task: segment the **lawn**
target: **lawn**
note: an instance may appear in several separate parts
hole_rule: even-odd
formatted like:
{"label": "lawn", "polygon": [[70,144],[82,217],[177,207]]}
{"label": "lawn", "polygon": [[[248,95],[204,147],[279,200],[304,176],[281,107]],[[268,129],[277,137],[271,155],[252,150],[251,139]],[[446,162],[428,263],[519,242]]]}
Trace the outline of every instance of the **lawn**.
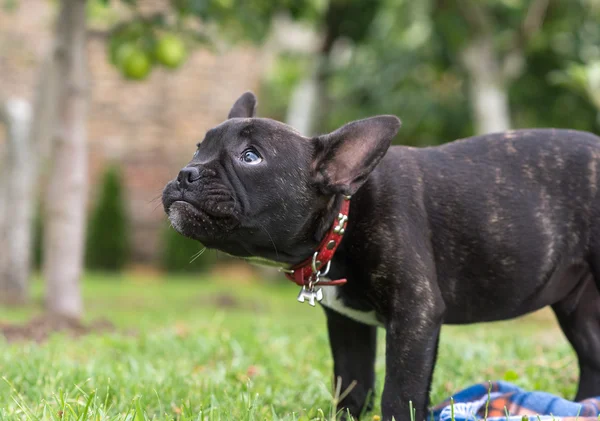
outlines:
{"label": "lawn", "polygon": [[[295,302],[297,289],[282,279],[281,285],[254,283],[233,283],[214,278],[152,278],[130,275],[117,278],[89,274],[83,282],[87,321],[105,317],[116,325],[116,330],[74,338],[59,333],[40,345],[32,342],[7,344],[0,336],[0,420],[262,420],[266,419],[293,420],[331,419],[334,402],[330,385],[332,365],[322,310]],[[443,329],[432,394],[433,403],[472,383],[506,378],[521,386],[573,397],[578,370],[575,357],[550,314],[541,312],[516,321],[459,327],[450,326]],[[39,311],[40,285],[34,286],[36,302],[23,311],[0,309],[0,321],[24,321]],[[377,395],[380,396],[384,371],[383,344],[384,331],[380,330]]]}

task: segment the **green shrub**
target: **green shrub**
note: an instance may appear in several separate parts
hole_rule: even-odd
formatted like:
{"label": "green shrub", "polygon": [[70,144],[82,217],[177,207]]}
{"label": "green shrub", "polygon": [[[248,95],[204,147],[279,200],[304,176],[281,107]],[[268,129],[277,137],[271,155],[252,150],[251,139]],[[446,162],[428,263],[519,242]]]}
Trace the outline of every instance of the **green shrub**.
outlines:
{"label": "green shrub", "polygon": [[43,211],[41,206],[38,206],[34,217],[33,233],[32,246],[31,262],[32,266],[35,270],[40,270],[42,265],[43,259],[43,240],[44,220],[44,216]]}
{"label": "green shrub", "polygon": [[105,171],[98,199],[91,216],[87,231],[86,262],[87,267],[94,270],[111,271],[121,271],[128,261],[129,251],[129,236],[127,212],[120,170],[117,165],[110,165]]}
{"label": "green shrub", "polygon": [[[205,249],[201,243],[183,236],[173,229],[170,224],[166,224],[162,237],[163,241],[162,260],[162,268],[168,272],[177,273],[201,272],[206,271],[212,267],[216,260],[216,251]],[[200,254],[201,250],[205,250]]]}

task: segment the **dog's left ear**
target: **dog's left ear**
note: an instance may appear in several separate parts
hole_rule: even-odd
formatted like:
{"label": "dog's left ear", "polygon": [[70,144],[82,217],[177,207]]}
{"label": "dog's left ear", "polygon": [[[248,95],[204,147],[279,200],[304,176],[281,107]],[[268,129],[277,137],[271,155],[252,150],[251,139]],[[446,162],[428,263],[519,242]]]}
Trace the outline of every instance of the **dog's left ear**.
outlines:
{"label": "dog's left ear", "polygon": [[351,122],[327,135],[320,136],[315,139],[315,154],[313,164],[316,184],[326,193],[341,193],[345,195],[353,195],[362,185],[368,176],[388,150],[392,140],[397,133],[401,125],[401,121],[397,117],[389,115],[384,115]]}
{"label": "dog's left ear", "polygon": [[228,119],[235,118],[247,118],[254,117],[256,112],[257,100],[256,96],[250,91],[247,91],[238,98],[229,112]]}

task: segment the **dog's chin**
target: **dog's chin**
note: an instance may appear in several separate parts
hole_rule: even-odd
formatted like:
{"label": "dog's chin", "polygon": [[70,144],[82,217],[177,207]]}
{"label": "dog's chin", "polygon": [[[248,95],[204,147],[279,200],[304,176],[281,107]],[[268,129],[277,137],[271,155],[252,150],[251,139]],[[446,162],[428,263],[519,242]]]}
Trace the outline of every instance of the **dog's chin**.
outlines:
{"label": "dog's chin", "polygon": [[252,246],[245,246],[241,244],[237,235],[235,235],[240,233],[235,229],[238,225],[234,223],[230,224],[222,220],[210,218],[207,213],[199,209],[189,202],[181,201],[175,201],[169,207],[167,213],[172,226],[179,234],[194,240],[198,241],[208,248],[218,250],[232,257],[249,260],[257,264],[275,266],[280,266],[283,264],[271,261],[266,258],[255,257],[251,252]]}
{"label": "dog's chin", "polygon": [[193,239],[197,239],[195,234],[198,230],[201,223],[201,219],[198,210],[196,210],[194,206],[189,203],[181,201],[176,201],[169,207],[168,214],[169,221],[175,230],[182,235]]}
{"label": "dog's chin", "polygon": [[202,212],[193,205],[184,201],[176,201],[169,206],[168,215],[169,220],[175,230],[183,236],[196,240],[205,244],[218,237],[224,235],[224,230],[219,228],[206,214]]}
{"label": "dog's chin", "polygon": [[174,202],[168,207],[167,214],[173,228],[182,235],[200,242],[205,246],[211,248],[221,248],[218,246],[228,239],[239,223],[237,218],[233,215],[227,216],[213,216],[206,211],[197,207],[193,204],[186,201],[179,200]]}

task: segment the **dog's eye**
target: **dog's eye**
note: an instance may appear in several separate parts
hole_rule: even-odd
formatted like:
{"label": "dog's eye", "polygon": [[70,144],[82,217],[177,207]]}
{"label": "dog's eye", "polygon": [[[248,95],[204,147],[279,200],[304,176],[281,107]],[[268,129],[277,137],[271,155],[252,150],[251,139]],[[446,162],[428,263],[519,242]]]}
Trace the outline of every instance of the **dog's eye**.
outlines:
{"label": "dog's eye", "polygon": [[243,152],[241,159],[244,162],[248,164],[256,164],[261,163],[262,159],[258,153],[258,152],[253,149],[248,149]]}

